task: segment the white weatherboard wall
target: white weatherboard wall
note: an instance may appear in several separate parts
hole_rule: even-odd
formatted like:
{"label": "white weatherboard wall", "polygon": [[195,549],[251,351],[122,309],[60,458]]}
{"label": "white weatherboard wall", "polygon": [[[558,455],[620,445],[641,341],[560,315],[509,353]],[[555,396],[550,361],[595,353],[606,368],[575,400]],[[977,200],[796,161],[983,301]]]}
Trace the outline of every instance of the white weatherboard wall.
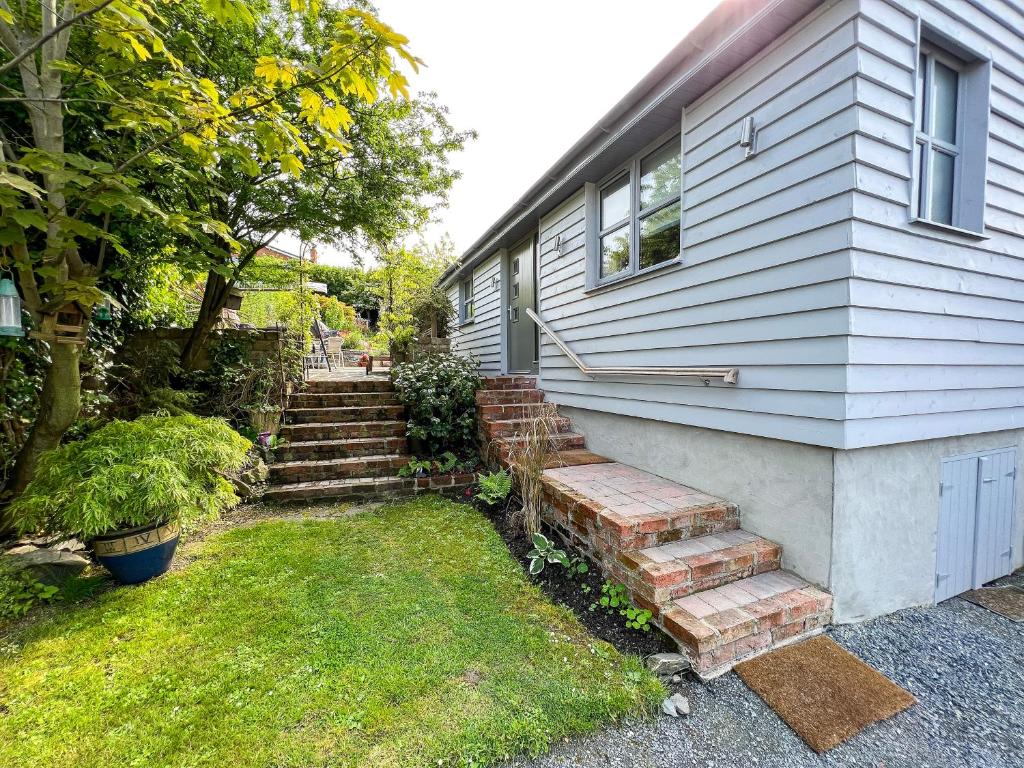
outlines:
{"label": "white weatherboard wall", "polygon": [[[584,199],[582,189],[541,221],[540,311],[543,317],[588,364],[599,366],[739,366],[740,384],[705,386],[697,380],[634,378],[587,380],[546,337],[542,342],[541,383],[551,401],[581,408],[824,446],[842,445],[849,320],[847,307],[850,266],[851,199],[856,183],[855,136],[858,126],[859,53],[856,42],[857,2],[844,0],[810,16],[761,56],[686,109],[683,137],[683,265],[587,293],[585,285]],[[752,113],[760,127],[757,155],[747,160],[737,142],[743,117]],[[559,234],[563,249],[554,250]]]}
{"label": "white weatherboard wall", "polygon": [[[501,252],[497,252],[473,270],[475,314],[472,322],[459,326],[452,338],[452,349],[458,352],[475,356],[479,361],[481,373],[492,375],[502,371],[501,329]],[[458,312],[460,299],[458,281],[449,288],[449,296]]]}
{"label": "white weatherboard wall", "polygon": [[[934,2],[862,0],[858,31],[862,71],[869,80],[860,91],[857,112],[857,186],[853,196],[851,294],[845,445],[855,447],[1024,427],[1024,14],[1020,5],[1001,1],[938,0]],[[957,40],[962,46],[992,59],[985,222],[984,240],[939,230],[909,222],[912,166],[914,74],[917,16],[924,27]]]}

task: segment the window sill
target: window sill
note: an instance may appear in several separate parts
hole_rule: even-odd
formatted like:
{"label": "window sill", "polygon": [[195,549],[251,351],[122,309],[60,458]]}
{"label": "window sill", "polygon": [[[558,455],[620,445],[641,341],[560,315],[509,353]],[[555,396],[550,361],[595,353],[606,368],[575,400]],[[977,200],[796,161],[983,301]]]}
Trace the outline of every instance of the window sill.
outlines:
{"label": "window sill", "polygon": [[589,287],[584,291],[584,295],[593,295],[601,293],[626,285],[630,285],[677,270],[683,267],[683,262],[681,257],[649,268],[641,272],[594,285]]}
{"label": "window sill", "polygon": [[474,319],[470,319],[461,321],[456,325],[457,329],[461,329],[473,325],[475,321]]}
{"label": "window sill", "polygon": [[951,234],[955,234],[972,238],[978,240],[984,240],[989,239],[989,235],[976,231],[932,221],[927,219],[911,217],[910,222],[911,224]]}

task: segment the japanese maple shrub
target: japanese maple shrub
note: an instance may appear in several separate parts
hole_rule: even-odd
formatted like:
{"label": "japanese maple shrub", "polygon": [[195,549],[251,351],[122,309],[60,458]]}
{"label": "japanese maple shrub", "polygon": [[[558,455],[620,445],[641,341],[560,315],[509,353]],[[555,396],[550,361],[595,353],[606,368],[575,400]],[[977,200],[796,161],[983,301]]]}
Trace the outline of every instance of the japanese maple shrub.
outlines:
{"label": "japanese maple shrub", "polygon": [[406,406],[408,414],[407,437],[422,444],[422,450],[433,457],[448,451],[457,454],[463,454],[476,449],[476,410],[475,393],[482,386],[475,359],[454,354],[435,354],[413,362],[396,365],[393,372],[393,380],[399,400]]}

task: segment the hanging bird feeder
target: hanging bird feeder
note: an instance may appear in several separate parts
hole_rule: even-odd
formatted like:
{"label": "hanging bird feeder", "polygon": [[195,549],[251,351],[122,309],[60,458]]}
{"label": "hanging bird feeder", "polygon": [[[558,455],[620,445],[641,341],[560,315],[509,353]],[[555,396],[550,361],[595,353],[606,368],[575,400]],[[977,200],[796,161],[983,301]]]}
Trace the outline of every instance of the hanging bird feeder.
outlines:
{"label": "hanging bird feeder", "polygon": [[24,337],[25,333],[22,325],[21,314],[21,301],[13,281],[9,278],[2,278],[0,282],[0,336],[19,337]]}

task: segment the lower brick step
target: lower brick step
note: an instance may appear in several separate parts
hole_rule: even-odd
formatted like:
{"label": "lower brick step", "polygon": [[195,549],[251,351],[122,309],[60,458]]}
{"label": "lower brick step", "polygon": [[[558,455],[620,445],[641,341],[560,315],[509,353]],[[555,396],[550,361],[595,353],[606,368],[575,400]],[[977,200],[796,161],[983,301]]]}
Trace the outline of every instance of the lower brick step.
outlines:
{"label": "lower brick step", "polygon": [[[582,449],[585,444],[585,439],[581,434],[569,432],[551,435],[549,441],[548,449],[553,452]],[[511,447],[523,441],[521,436],[496,438],[492,443],[493,448],[499,461],[503,463],[507,461]]]}
{"label": "lower brick step", "polygon": [[649,606],[659,604],[716,587],[761,573],[777,570],[781,567],[781,547],[773,542],[743,530],[734,530],[680,541],[643,550],[619,552],[614,569],[615,579],[630,588],[632,593],[643,598]]}
{"label": "lower brick step", "polygon": [[672,601],[663,605],[657,623],[680,644],[681,649],[689,657],[695,671],[703,677],[713,677],[731,668],[734,663],[786,643],[818,632],[831,621],[832,596],[787,572],[774,571],[757,575]]}
{"label": "lower brick step", "polygon": [[409,462],[409,455],[382,455],[360,456],[345,458],[332,458],[283,462],[276,462],[270,466],[270,481],[278,484],[340,479],[358,477],[392,476]]}
{"label": "lower brick step", "polygon": [[428,477],[407,478],[395,476],[375,477],[357,477],[341,479],[292,483],[270,486],[263,495],[266,500],[274,502],[308,502],[320,500],[342,501],[373,501],[412,495],[419,493],[436,492],[461,495],[463,491],[478,481],[474,473],[451,473],[443,475]]}
{"label": "lower brick step", "polygon": [[[482,425],[485,436],[489,439],[501,437],[512,437],[523,434],[532,428],[535,420],[528,418],[512,419],[491,421],[485,420]],[[562,434],[570,431],[570,419],[563,417],[553,417],[547,420],[549,433]]]}
{"label": "lower brick step", "polygon": [[414,478],[391,477],[369,477],[322,481],[302,482],[271,486],[264,492],[264,499],[279,502],[310,501],[328,499],[338,501],[359,501],[414,494],[417,490]]}
{"label": "lower brick step", "polygon": [[378,455],[383,454],[404,454],[408,452],[407,438],[382,436],[349,439],[321,440],[287,443],[275,449],[274,454],[276,460],[282,462]]}
{"label": "lower brick step", "polygon": [[285,425],[281,428],[280,436],[289,443],[328,440],[341,440],[377,437],[400,437],[405,435],[407,425],[405,421],[393,420],[375,421],[298,424]]}

